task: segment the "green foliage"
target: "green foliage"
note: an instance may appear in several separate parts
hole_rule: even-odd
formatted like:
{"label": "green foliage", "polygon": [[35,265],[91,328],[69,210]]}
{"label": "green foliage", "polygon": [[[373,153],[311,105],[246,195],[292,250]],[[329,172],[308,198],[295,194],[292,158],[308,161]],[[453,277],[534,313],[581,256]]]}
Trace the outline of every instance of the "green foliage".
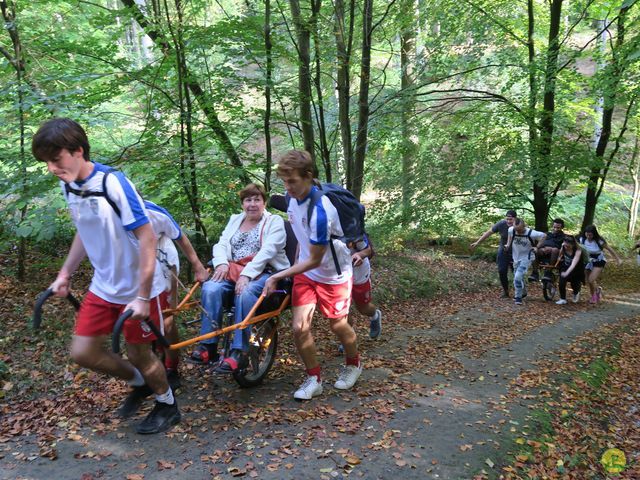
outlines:
{"label": "green foliage", "polygon": [[[526,4],[490,1],[472,4],[450,1],[390,2],[375,0],[365,187],[371,227],[384,251],[395,251],[421,237],[457,237],[476,234],[512,207],[533,222],[533,184],[544,185],[552,216],[566,216],[573,229],[581,222],[586,184],[593,168],[603,168],[610,153],[615,157],[597,212],[596,223],[615,245],[630,246],[624,230],[631,178],[623,166],[633,152],[631,128],[619,139],[628,106],[629,128],[637,117],[639,35],[629,27],[624,47],[614,52],[617,23],[608,26],[613,39],[605,49],[595,48],[597,30],[591,19],[614,18],[626,2],[564,2],[560,69],[555,80],[554,134],[548,154],[541,155],[540,130],[550,14],[547,3],[533,2],[534,56],[529,60]],[[197,208],[210,242],[215,241],[230,214],[239,210],[236,194],[244,176],[263,182],[265,174],[264,91],[267,85],[264,37],[265,2],[231,0],[158,3],[142,11],[157,38],[154,44],[135,20],[134,12],[115,0],[88,2],[39,0],[16,3],[16,18],[7,28],[17,27],[25,66],[19,79],[14,66],[4,56],[0,62],[0,118],[5,126],[0,133],[0,207],[3,212],[0,234],[5,243],[20,237],[44,246],[52,239],[70,239],[71,230],[56,183],[29,154],[30,138],[41,122],[52,116],[70,116],[86,126],[91,142],[93,159],[123,169],[146,197],[168,208],[189,233],[195,233]],[[271,131],[274,154],[302,146],[298,107],[297,48],[288,2],[271,2],[272,78]],[[334,5],[323,1],[312,35],[313,104],[316,135],[322,114],[334,181],[343,181],[345,169],[338,118]],[[593,109],[598,97],[617,92],[613,134],[605,157],[595,158],[592,139],[598,116]],[[351,41],[349,118],[353,142],[356,135],[363,13],[356,7]],[[401,89],[400,41],[406,31],[415,32],[416,56],[412,59],[413,87]],[[415,150],[408,179],[402,171],[402,154],[408,141],[401,114],[404,108],[412,108],[411,129]],[[243,167],[231,166],[229,149],[220,140],[225,134]],[[611,73],[613,58],[624,58],[619,84]],[[628,11],[627,26],[638,22],[636,4]],[[11,40],[5,28],[0,43],[11,54]],[[303,18],[311,17],[309,4],[301,2]],[[201,88],[201,99],[184,82]],[[21,140],[21,121],[24,125],[24,144]]]}

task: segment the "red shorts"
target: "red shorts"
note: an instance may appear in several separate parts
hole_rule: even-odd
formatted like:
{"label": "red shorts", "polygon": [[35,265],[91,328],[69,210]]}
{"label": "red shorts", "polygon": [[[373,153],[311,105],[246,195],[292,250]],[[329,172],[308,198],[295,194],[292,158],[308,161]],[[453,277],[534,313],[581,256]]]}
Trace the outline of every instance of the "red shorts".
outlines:
{"label": "red shorts", "polygon": [[[110,335],[116,322],[126,305],[117,304],[106,301],[89,291],[82,302],[76,318],[75,335],[91,337]],[[126,342],[132,344],[138,344],[149,343],[157,338],[148,326],[139,321],[128,320],[124,323],[123,331]],[[158,306],[162,309],[168,307],[168,294],[164,292],[150,301],[150,320],[160,329],[160,316]]]}
{"label": "red shorts", "polygon": [[340,284],[328,284],[316,282],[310,279],[303,274],[295,275],[292,293],[292,306],[297,307],[311,304],[318,305],[323,316],[330,319],[343,317],[347,315],[349,311],[351,298],[351,280]]}
{"label": "red shorts", "polygon": [[357,285],[353,285],[352,290],[351,296],[354,303],[358,305],[365,305],[371,302],[372,296],[372,292],[371,283],[368,279],[365,283]]}

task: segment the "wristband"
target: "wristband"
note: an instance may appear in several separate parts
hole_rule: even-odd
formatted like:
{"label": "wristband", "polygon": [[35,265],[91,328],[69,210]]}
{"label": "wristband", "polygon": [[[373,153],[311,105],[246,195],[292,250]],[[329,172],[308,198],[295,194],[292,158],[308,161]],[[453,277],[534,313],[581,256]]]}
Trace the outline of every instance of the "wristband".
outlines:
{"label": "wristband", "polygon": [[136,300],[138,300],[146,302],[150,302],[151,299],[146,297],[140,296],[138,296],[137,295]]}

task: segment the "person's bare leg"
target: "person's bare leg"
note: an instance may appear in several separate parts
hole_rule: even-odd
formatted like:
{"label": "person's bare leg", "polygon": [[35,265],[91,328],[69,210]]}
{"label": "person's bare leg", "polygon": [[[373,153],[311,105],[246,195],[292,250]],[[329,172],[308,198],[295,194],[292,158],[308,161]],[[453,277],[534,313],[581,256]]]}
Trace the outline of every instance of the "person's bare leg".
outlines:
{"label": "person's bare leg", "polygon": [[108,350],[105,346],[107,340],[107,336],[90,337],[73,335],[70,351],[71,358],[78,364],[83,367],[118,378],[125,380],[132,380],[134,376],[134,370],[132,364],[118,355]]}
{"label": "person's bare leg", "polygon": [[588,279],[590,289],[592,296],[597,293],[598,286],[598,282],[597,282],[601,273],[603,269],[602,267],[593,267],[593,268],[589,276],[589,281]]}
{"label": "person's bare leg", "polygon": [[167,380],[165,368],[156,355],[152,352],[150,344],[127,344],[127,354],[131,362],[140,372],[144,378],[146,383],[156,394],[161,395],[165,393],[169,390],[169,385]]}
{"label": "person's bare leg", "polygon": [[[170,315],[164,318],[164,335],[170,344],[175,344],[180,342],[178,329],[173,315]],[[178,303],[178,285],[176,267],[171,267],[172,274],[171,291],[169,295],[169,308],[175,309]],[[169,365],[177,367],[179,360],[179,351],[177,350],[164,349],[165,358],[169,361],[165,361],[165,365]]]}
{"label": "person's bare leg", "polygon": [[341,343],[343,345],[346,357],[351,358],[356,357],[358,353],[357,340],[357,336],[353,328],[349,323],[347,315],[343,317],[334,319],[329,319],[331,329]]}
{"label": "person's bare leg", "polygon": [[308,304],[310,305],[296,306],[292,308],[293,314],[293,338],[298,352],[307,370],[313,369],[319,365],[316,354],[316,346],[311,331],[311,326],[313,314],[315,310],[315,304]]}
{"label": "person's bare leg", "polygon": [[[371,303],[372,302],[359,304],[354,302],[357,310],[360,313],[368,317],[372,317],[375,313],[376,311],[376,307]],[[349,322],[352,325],[354,325],[350,317]]]}
{"label": "person's bare leg", "polygon": [[[164,335],[170,344],[174,344],[179,343],[179,332],[174,320],[174,316],[171,315],[164,318]],[[169,364],[177,366],[179,359],[179,351],[165,348],[164,353],[168,360],[169,360]]]}

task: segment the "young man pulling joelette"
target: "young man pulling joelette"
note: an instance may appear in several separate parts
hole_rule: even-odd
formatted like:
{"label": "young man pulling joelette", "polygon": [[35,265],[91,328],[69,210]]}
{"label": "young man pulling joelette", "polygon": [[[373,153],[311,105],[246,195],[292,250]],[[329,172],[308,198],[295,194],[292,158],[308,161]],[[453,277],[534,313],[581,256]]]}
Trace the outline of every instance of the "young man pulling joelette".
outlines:
{"label": "young man pulling joelette", "polygon": [[[306,368],[307,378],[294,394],[295,399],[308,400],[322,393],[321,368],[316,356],[316,348],[311,330],[312,317],[317,304],[323,316],[329,320],[330,327],[344,348],[346,363],[333,387],[340,389],[350,389],[356,382],[362,370],[358,351],[356,333],[348,322],[348,315],[351,297],[352,267],[351,253],[344,243],[333,238],[344,236],[337,210],[325,195],[319,197],[308,219],[309,205],[314,187],[313,180],[314,164],[308,152],[293,150],[283,155],[278,164],[277,173],[282,180],[288,195],[287,215],[299,244],[298,262],[290,268],[274,274],[266,282],[263,292],[266,296],[275,290],[278,280],[293,276],[294,280],[292,296],[294,341]],[[335,262],[329,246],[332,241],[336,255]],[[340,267],[340,274],[336,268],[336,261]]]}
{"label": "young man pulling joelette", "polygon": [[[164,431],[180,421],[180,414],[161,361],[152,353],[151,343],[156,336],[140,321],[148,317],[159,327],[162,304],[167,302],[161,295],[165,287],[165,281],[156,265],[156,238],[143,201],[133,185],[121,172],[111,172],[109,167],[90,161],[90,146],[86,133],[77,122],[64,118],[55,118],[44,123],[32,139],[32,152],[36,158],[46,163],[49,172],[60,179],[73,222],[77,230],[68,255],[55,280],[50,287],[56,295],[66,296],[69,291],[71,277],[83,259],[88,257],[94,269],[91,285],[78,313],[71,348],[71,358],[81,366],[125,380],[133,387],[133,394],[147,384],[155,393],[156,403],[154,408],[136,428],[138,433],[149,434]],[[129,309],[133,311],[132,318],[125,323],[124,330],[129,362],[105,349],[104,344],[120,313]],[[120,411],[123,416],[132,415],[132,411]]]}

